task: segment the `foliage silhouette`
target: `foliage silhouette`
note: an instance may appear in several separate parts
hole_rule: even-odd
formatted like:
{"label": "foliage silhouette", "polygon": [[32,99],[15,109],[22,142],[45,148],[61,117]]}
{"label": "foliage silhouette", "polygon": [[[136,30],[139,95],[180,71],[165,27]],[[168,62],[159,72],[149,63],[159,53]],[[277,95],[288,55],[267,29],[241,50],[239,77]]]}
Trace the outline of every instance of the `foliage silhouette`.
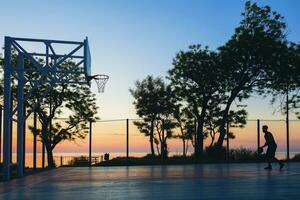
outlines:
{"label": "foliage silhouette", "polygon": [[202,48],[201,45],[192,45],[187,52],[179,51],[173,61],[173,68],[169,70],[169,74],[168,79],[171,79],[171,84],[176,94],[180,100],[187,104],[196,121],[195,157],[201,157],[203,150],[204,131],[203,128],[207,112],[215,104],[216,101],[220,101],[221,93],[223,93],[220,80],[221,76],[221,71],[218,62],[218,57],[217,53],[208,50],[208,47]]}
{"label": "foliage silhouette", "polygon": [[257,87],[263,83],[267,69],[274,67],[274,60],[281,54],[282,44],[284,44],[286,40],[285,30],[286,26],[282,16],[276,12],[271,10],[269,6],[260,7],[255,3],[248,1],[245,4],[245,12],[242,14],[243,18],[236,29],[234,34],[225,45],[219,48],[219,52],[224,76],[223,83],[226,94],[225,102],[223,102],[224,106],[222,119],[219,127],[220,135],[217,142],[217,148],[221,148],[226,134],[226,124],[228,120],[228,114],[231,106],[234,100],[242,101],[250,96],[256,86]]}
{"label": "foliage silhouette", "polygon": [[[154,142],[157,146],[160,142],[162,151],[161,153],[163,156],[167,156],[167,139],[172,137],[172,133],[171,129],[175,127],[175,124],[169,119],[172,114],[172,110],[173,102],[174,98],[172,98],[173,93],[172,92],[170,86],[166,85],[162,78],[155,78],[151,76],[147,76],[146,78],[135,83],[135,88],[130,89],[131,94],[135,98],[133,103],[135,106],[137,115],[143,119],[143,121],[135,121],[134,123],[142,133],[149,137],[150,146],[151,150],[151,155],[155,156]],[[162,134],[166,131],[166,134]],[[157,152],[159,153],[158,147]]]}

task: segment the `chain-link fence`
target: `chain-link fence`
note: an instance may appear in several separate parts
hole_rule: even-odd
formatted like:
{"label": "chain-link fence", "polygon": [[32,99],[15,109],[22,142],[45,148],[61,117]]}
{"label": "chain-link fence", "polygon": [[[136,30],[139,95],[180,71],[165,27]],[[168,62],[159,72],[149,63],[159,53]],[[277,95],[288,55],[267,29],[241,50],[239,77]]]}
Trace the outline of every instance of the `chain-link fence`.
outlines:
{"label": "chain-link fence", "polygon": [[[92,123],[90,131],[83,140],[78,139],[72,142],[64,141],[56,146],[54,152],[54,159],[57,166],[69,164],[76,157],[82,156],[93,162],[98,162],[102,160],[105,153],[109,153],[110,159],[116,157],[141,157],[150,153],[150,146],[149,137],[139,131],[133,121],[141,121],[141,119],[115,119],[113,120],[101,120]],[[235,138],[229,140],[229,149],[244,147],[255,150],[260,145],[264,145],[264,138],[261,129],[262,125],[269,125],[269,131],[273,133],[278,146],[277,153],[278,158],[287,158],[287,152],[291,157],[300,151],[300,120],[289,120],[289,143],[287,139],[286,120],[262,120],[248,120],[244,128],[230,127],[230,132],[234,132]],[[26,121],[25,146],[25,167],[33,167],[34,160],[36,160],[36,167],[47,167],[47,160],[46,151],[43,152],[43,144],[37,137],[36,154],[34,154],[34,143],[32,130],[28,128],[29,125],[33,126],[33,118],[31,117]],[[173,137],[167,139],[168,150],[170,156],[177,155],[183,155],[183,144],[181,139],[177,137]],[[12,163],[16,162],[16,122],[13,123],[12,150]],[[191,141],[188,141],[187,150],[188,154],[192,154],[194,149]],[[180,128],[174,128],[172,132],[173,136],[180,135]],[[65,119],[55,119],[52,123],[59,122],[63,127],[65,124]],[[211,137],[208,136],[204,141],[204,145],[207,146],[211,143]],[[155,143],[154,148],[156,153],[160,151],[160,145]],[[37,128],[41,127],[40,123],[37,123]],[[1,151],[3,146],[1,141]],[[225,147],[228,142],[224,142]],[[1,162],[2,160],[2,150],[1,152]],[[3,134],[1,130],[1,139]],[[88,152],[91,148],[91,154]]]}

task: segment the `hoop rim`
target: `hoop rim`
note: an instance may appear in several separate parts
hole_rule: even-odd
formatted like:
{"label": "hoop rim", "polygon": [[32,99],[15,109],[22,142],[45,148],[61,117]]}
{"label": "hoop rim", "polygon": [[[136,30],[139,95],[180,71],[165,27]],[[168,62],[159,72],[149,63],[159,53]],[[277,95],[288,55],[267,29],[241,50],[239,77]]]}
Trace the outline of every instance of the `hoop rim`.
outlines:
{"label": "hoop rim", "polygon": [[104,74],[94,74],[96,75],[86,76],[87,81],[90,82],[92,80],[108,79],[109,79],[109,76]]}
{"label": "hoop rim", "polygon": [[105,86],[109,78],[109,76],[104,74],[95,74],[97,75],[87,76],[86,79],[90,87],[91,85],[91,81],[94,80],[95,80],[96,83],[98,88],[98,93],[103,93],[104,91]]}

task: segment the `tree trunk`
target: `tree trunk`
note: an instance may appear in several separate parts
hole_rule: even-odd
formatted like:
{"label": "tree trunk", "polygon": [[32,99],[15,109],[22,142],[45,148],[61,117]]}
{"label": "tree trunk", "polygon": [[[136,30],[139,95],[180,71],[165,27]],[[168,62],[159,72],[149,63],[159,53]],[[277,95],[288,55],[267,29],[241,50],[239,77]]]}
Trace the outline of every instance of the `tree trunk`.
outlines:
{"label": "tree trunk", "polygon": [[168,139],[164,139],[162,143],[162,153],[161,151],[162,158],[167,158],[168,156],[168,152],[166,140]]}
{"label": "tree trunk", "polygon": [[55,166],[54,160],[53,157],[53,152],[51,148],[49,150],[46,146],[47,154],[48,168],[54,168]]}
{"label": "tree trunk", "polygon": [[189,146],[189,140],[186,141],[185,155],[187,155],[188,150]]}
{"label": "tree trunk", "polygon": [[197,141],[196,143],[197,139],[197,121],[195,118],[194,123],[194,137],[192,137],[192,142],[191,140],[192,144],[192,145],[194,149],[194,156],[196,153],[196,145]]}
{"label": "tree trunk", "polygon": [[224,110],[222,119],[220,123],[220,127],[219,129],[220,135],[216,144],[216,147],[219,149],[221,149],[223,145],[223,143],[226,133],[226,129],[225,129],[228,119],[228,113],[230,109],[230,107],[232,103],[236,97],[238,93],[233,93],[228,100],[228,101]]}
{"label": "tree trunk", "polygon": [[212,147],[214,143],[215,138],[215,134],[216,135],[214,131],[212,131],[210,132],[211,138],[211,142],[209,146],[210,147]]}
{"label": "tree trunk", "polygon": [[159,145],[157,143],[156,148],[158,155],[160,154]]}
{"label": "tree trunk", "polygon": [[197,119],[197,125],[195,147],[195,157],[199,159],[201,159],[201,158],[203,154],[203,139],[204,141],[203,132],[204,120],[206,113],[207,105],[208,101],[204,101],[206,102],[203,102],[202,108],[200,116],[198,114]]}
{"label": "tree trunk", "polygon": [[200,116],[197,120],[197,125],[198,123],[196,133],[197,138],[196,136],[195,150],[195,154],[196,158],[199,158],[200,159],[203,153],[203,126],[204,120]]}
{"label": "tree trunk", "polygon": [[53,153],[50,140],[49,139],[47,136],[48,126],[49,128],[48,123],[44,123],[46,124],[42,126],[42,138],[46,148],[47,154],[48,168],[54,168],[55,166],[53,158]]}
{"label": "tree trunk", "polygon": [[183,148],[183,156],[186,157],[186,144],[184,136],[184,132],[180,121],[179,119],[178,122],[180,125],[180,129],[182,138]]}
{"label": "tree trunk", "polygon": [[155,156],[154,147],[154,120],[151,120],[151,125],[150,136],[150,140],[151,152],[152,156]]}

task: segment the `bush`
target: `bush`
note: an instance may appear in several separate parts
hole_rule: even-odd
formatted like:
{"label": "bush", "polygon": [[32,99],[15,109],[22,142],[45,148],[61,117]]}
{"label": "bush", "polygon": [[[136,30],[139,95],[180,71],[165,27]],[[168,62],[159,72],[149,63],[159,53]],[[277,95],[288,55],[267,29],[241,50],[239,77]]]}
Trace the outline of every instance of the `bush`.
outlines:
{"label": "bush", "polygon": [[220,149],[215,146],[211,146],[213,147],[206,147],[204,153],[203,160],[206,161],[225,161],[226,159],[226,149],[223,147]]}
{"label": "bush", "polygon": [[143,157],[141,158],[150,159],[161,158],[161,156],[159,155],[155,155],[153,156],[152,154],[148,154]]}
{"label": "bush", "polygon": [[234,149],[230,150],[229,155],[229,161],[234,162],[257,162],[262,161],[264,156],[260,154],[257,153],[257,151],[245,148],[240,148],[238,149]]}
{"label": "bush", "polygon": [[295,154],[293,158],[290,160],[295,161],[300,161],[300,154]]}
{"label": "bush", "polygon": [[222,162],[228,161],[230,162],[259,162],[263,160],[264,156],[260,154],[257,153],[257,151],[245,148],[231,149],[229,152],[228,156],[228,160],[227,159],[227,155],[226,148],[224,147],[220,149],[219,149],[214,146],[212,147],[206,147],[203,158],[204,163],[205,162],[209,162],[213,161]]}

